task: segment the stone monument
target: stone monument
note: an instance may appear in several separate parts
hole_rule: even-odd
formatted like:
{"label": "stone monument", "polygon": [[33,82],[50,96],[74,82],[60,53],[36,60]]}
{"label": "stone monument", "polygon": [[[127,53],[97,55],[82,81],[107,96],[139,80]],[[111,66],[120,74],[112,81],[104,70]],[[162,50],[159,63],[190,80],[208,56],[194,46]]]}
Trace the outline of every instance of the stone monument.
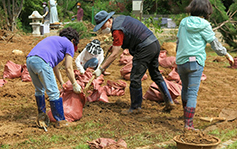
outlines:
{"label": "stone monument", "polygon": [[41,35],[40,30],[40,26],[43,24],[41,22],[43,18],[42,14],[41,16],[38,11],[33,11],[33,13],[27,18],[32,19],[32,22],[29,24],[32,25],[33,32],[31,33],[34,35]]}

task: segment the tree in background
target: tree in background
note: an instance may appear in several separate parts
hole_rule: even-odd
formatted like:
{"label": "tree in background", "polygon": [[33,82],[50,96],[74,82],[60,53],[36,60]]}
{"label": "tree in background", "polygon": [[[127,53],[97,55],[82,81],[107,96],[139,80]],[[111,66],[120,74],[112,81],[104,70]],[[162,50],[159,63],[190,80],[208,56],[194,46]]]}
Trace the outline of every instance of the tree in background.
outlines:
{"label": "tree in background", "polygon": [[2,5],[4,12],[4,17],[6,24],[6,29],[9,30],[13,31],[16,30],[17,22],[19,16],[22,10],[23,4],[23,0],[2,0]]}
{"label": "tree in background", "polygon": [[[223,38],[223,39],[227,44],[235,49],[237,49],[237,29],[236,31],[237,25],[237,1],[235,0],[231,5],[228,0],[229,7],[228,10],[225,6],[224,3],[220,0],[210,0],[211,4],[212,3],[214,11],[213,12],[212,16],[210,17],[210,21],[212,22],[215,27],[213,30],[217,30],[222,34]],[[227,6],[228,8],[228,5],[226,5]]]}

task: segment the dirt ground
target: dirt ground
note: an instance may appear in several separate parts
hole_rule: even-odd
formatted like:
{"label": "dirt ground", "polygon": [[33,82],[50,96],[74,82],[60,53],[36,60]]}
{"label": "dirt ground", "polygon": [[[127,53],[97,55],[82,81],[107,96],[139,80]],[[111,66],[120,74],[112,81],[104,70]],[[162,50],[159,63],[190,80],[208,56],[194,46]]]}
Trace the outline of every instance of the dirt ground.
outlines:
{"label": "dirt ground", "polygon": [[[177,108],[169,113],[162,113],[163,104],[152,101],[144,100],[142,105],[143,113],[138,115],[124,116],[120,115],[121,110],[130,107],[129,81],[124,80],[127,84],[124,96],[109,96],[109,103],[96,102],[87,104],[84,108],[83,116],[77,123],[81,123],[93,120],[103,122],[105,123],[109,130],[113,128],[122,128],[122,131],[133,130],[133,135],[146,131],[164,135],[168,133],[171,138],[178,134],[182,133],[183,129],[183,117],[182,105],[177,105]],[[233,129],[237,127],[237,120],[231,121],[230,122],[212,123],[205,122],[200,120],[199,117],[204,116],[217,117],[223,108],[229,108],[235,110],[237,106],[236,98],[237,86],[236,70],[227,67],[229,62],[223,57],[219,57],[211,52],[207,52],[207,58],[204,73],[207,76],[207,80],[201,82],[194,121],[195,127],[203,130],[210,131],[216,129],[222,130],[227,129]],[[34,97],[34,88],[32,82],[22,82],[20,78],[13,79],[6,79],[7,83],[2,87],[0,87],[0,145],[5,144],[16,144],[24,141],[28,139],[29,134],[34,133],[36,136],[45,132],[41,129],[37,128],[35,123],[36,117],[36,105]],[[0,39],[0,78],[2,78],[5,64],[9,60],[22,65],[26,63],[26,56],[37,43],[45,37],[44,35],[40,37],[28,35],[15,35],[10,41]],[[122,78],[119,71],[123,66],[118,64],[119,56],[107,70],[111,75],[104,77],[105,81],[110,80],[116,81]],[[148,72],[148,79],[143,81],[142,80],[143,96],[152,82]],[[85,39],[80,40],[79,49],[81,51],[90,40]],[[129,134],[123,134],[122,132],[115,135],[114,139],[124,138]],[[106,51],[112,42],[103,42],[102,47]],[[23,51],[24,55],[16,55],[11,52],[15,49]],[[65,82],[68,80],[63,69],[62,74]],[[55,128],[49,128],[49,133],[56,131]],[[171,71],[170,69],[160,68],[162,70],[167,70],[163,72]],[[57,130],[57,132],[68,133],[63,130]],[[111,123],[111,120],[117,120],[117,123]],[[75,53],[74,60],[76,58],[79,53]],[[176,99],[181,102],[181,98],[180,96]],[[49,110],[49,104],[47,101],[47,110]],[[214,62],[212,61],[218,58],[218,62]],[[106,40],[104,36],[100,39]],[[107,137],[105,132],[105,135],[100,137]],[[76,69],[75,62],[74,64],[74,69]]]}

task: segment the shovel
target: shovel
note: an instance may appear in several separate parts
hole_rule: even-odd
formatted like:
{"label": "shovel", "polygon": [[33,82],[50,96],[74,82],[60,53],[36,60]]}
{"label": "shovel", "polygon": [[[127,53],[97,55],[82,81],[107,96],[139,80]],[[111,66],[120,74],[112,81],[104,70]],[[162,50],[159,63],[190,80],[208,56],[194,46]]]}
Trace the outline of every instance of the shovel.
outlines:
{"label": "shovel", "polygon": [[236,119],[237,115],[237,111],[236,111],[232,109],[229,109],[225,108],[219,113],[219,117],[200,117],[200,120],[207,121],[207,122],[211,122],[215,120],[220,121],[232,121]]}

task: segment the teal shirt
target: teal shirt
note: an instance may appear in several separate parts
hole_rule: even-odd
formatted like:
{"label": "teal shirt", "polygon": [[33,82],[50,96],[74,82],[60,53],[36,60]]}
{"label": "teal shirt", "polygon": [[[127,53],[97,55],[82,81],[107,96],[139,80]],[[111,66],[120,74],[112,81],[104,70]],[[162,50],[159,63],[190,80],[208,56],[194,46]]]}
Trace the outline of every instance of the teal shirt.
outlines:
{"label": "teal shirt", "polygon": [[206,55],[205,48],[207,43],[210,43],[216,38],[211,26],[209,22],[206,20],[202,18],[194,16],[190,16],[183,19],[182,20],[179,26],[179,30],[177,36],[179,41],[177,50],[176,59],[176,64],[179,65],[183,64],[189,61],[189,57],[191,57],[195,56],[198,63],[204,67],[205,65]]}

